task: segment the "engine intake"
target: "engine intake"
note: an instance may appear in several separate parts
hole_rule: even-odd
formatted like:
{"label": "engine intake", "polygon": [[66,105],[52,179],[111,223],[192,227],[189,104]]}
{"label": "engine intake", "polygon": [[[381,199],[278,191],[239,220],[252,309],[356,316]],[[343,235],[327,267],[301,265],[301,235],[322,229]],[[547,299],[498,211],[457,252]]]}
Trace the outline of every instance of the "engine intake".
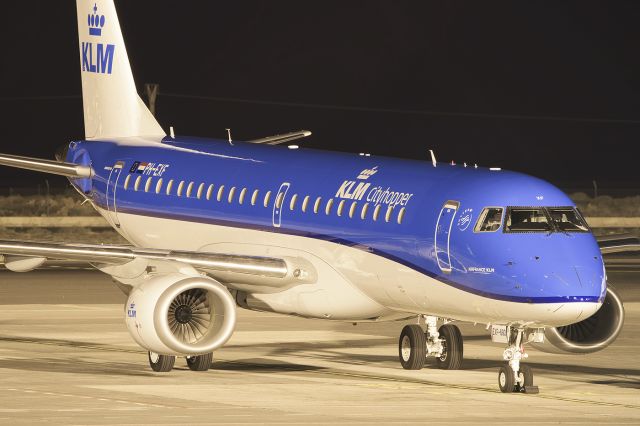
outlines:
{"label": "engine intake", "polygon": [[573,324],[552,328],[545,329],[545,344],[533,344],[536,348],[548,352],[558,352],[582,354],[595,352],[605,348],[615,341],[623,326],[624,320],[624,309],[622,301],[618,294],[610,287],[608,287],[606,296],[601,308],[589,318]]}
{"label": "engine intake", "polygon": [[129,331],[136,342],[146,349],[160,354],[193,355],[208,353],[222,346],[233,335],[236,319],[235,301],[223,285],[212,279],[204,277],[190,277],[180,274],[169,274],[152,278],[147,282],[133,289],[129,296],[126,307],[126,320]]}

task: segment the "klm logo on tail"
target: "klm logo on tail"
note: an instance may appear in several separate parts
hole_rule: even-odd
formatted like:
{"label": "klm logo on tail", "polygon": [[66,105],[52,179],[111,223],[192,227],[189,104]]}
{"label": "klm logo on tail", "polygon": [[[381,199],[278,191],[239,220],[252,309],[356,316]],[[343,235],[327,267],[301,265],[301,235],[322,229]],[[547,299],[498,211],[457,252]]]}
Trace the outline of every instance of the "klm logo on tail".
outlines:
{"label": "klm logo on tail", "polygon": [[[81,46],[82,56],[82,70],[88,72],[106,74],[111,74],[115,49],[115,45],[109,44],[86,42],[82,42]],[[101,37],[106,19],[104,15],[97,14],[97,4],[94,4],[93,10],[93,14],[88,14],[88,28],[90,36]]]}

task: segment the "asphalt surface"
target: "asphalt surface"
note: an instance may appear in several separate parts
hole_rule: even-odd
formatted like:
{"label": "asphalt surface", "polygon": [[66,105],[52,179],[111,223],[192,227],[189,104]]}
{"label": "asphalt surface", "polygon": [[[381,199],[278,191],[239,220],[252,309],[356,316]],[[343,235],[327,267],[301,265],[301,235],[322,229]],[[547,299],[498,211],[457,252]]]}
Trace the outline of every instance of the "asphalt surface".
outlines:
{"label": "asphalt surface", "polygon": [[640,369],[637,356],[640,345],[640,261],[619,261],[609,267],[609,278],[624,298],[627,317],[623,331],[615,343],[600,353],[581,356],[550,354],[530,349],[528,363],[534,370],[541,394],[501,394],[496,385],[503,347],[490,341],[484,327],[467,324],[460,325],[465,339],[465,360],[461,371],[442,371],[431,364],[421,371],[402,371],[397,358],[397,341],[403,322],[351,325],[239,310],[238,329],[228,344],[216,353],[212,370],[192,373],[180,358],[171,373],[153,373],[147,365],[146,353],[133,342],[124,325],[123,305],[125,298],[105,274],[83,270],[51,269],[22,274],[0,271],[0,424],[260,424],[410,424],[583,423],[640,424]]}

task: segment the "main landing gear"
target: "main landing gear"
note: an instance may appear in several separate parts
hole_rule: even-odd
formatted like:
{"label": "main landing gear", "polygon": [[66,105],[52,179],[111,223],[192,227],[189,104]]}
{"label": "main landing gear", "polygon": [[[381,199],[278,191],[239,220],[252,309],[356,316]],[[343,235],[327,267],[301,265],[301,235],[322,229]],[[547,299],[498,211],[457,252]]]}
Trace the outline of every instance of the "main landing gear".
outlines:
{"label": "main landing gear", "polygon": [[498,375],[498,382],[501,392],[506,393],[514,392],[533,393],[539,393],[539,387],[533,385],[533,373],[530,367],[521,364],[521,360],[525,359],[529,356],[524,351],[524,334],[525,330],[522,328],[510,328],[508,345],[503,354],[504,361],[507,361],[505,365],[501,366]]}
{"label": "main landing gear", "polygon": [[[153,371],[158,372],[168,372],[172,370],[175,364],[176,356],[170,355],[163,355],[152,352],[148,352],[149,364]],[[193,371],[207,371],[211,365],[213,357],[213,353],[205,353],[207,354],[186,357],[187,366]]]}
{"label": "main landing gear", "polygon": [[416,370],[422,369],[428,356],[435,356],[437,366],[442,369],[460,369],[463,357],[463,340],[459,329],[455,324],[445,323],[439,329],[437,326],[438,318],[433,316],[424,316],[426,327],[425,332],[420,324],[407,325],[402,330],[399,341],[399,358],[403,369]]}

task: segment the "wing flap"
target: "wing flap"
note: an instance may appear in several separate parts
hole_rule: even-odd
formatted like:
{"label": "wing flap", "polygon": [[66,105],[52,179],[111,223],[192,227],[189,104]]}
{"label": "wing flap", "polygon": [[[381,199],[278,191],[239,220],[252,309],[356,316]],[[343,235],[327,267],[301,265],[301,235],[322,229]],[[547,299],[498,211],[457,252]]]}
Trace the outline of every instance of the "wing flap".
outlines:
{"label": "wing flap", "polygon": [[281,290],[297,284],[315,282],[317,274],[312,264],[304,259],[293,257],[267,257],[207,252],[177,251],[121,246],[92,245],[82,244],[64,244],[0,240],[0,254],[5,258],[5,266],[9,269],[22,272],[31,270],[41,265],[43,261],[48,259],[74,261],[85,261],[91,263],[99,269],[116,277],[126,275],[130,278],[137,276],[151,266],[167,263],[175,265],[186,265],[209,274],[224,282],[233,283],[239,286],[243,284],[275,290]]}

